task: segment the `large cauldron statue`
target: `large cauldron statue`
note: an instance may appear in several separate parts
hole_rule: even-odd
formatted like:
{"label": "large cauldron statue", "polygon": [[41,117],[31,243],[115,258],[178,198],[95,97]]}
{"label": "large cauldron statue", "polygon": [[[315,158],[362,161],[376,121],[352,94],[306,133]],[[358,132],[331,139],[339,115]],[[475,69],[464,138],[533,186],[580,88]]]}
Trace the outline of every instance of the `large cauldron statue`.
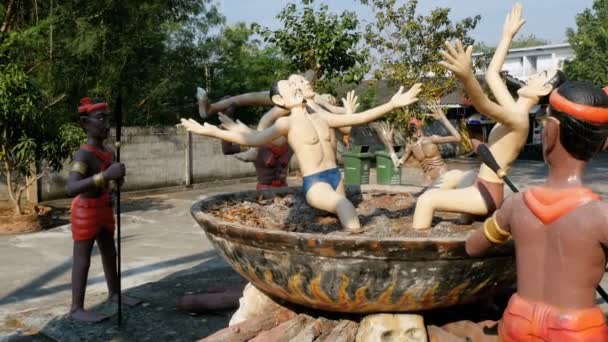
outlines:
{"label": "large cauldron statue", "polygon": [[[300,188],[292,187],[274,190],[241,192],[213,196],[196,202],[192,207],[192,214],[214,246],[233,268],[260,290],[271,296],[308,307],[330,311],[349,313],[408,312],[432,309],[471,302],[509,288],[515,284],[515,268],[512,245],[507,244],[496,249],[482,258],[468,258],[464,247],[466,238],[426,237],[422,238],[402,237],[377,238],[363,235],[345,235],[300,233],[243,226],[238,223],[221,220],[211,215],[208,210],[226,202],[255,201],[260,194],[269,197],[300,193]],[[390,193],[413,192],[417,189],[405,187],[385,187],[371,185],[347,189],[349,198],[367,192],[382,190]]]}

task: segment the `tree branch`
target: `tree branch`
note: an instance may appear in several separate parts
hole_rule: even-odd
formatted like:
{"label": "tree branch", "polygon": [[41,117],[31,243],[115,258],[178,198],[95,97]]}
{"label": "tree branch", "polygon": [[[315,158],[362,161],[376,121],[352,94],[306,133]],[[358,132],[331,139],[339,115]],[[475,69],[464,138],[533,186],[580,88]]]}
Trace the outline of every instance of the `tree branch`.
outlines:
{"label": "tree branch", "polygon": [[54,100],[49,104],[44,107],[44,109],[46,109],[56,104],[64,98],[66,97],[66,95],[65,93],[61,95],[56,99]]}
{"label": "tree branch", "polygon": [[25,182],[27,183],[21,187],[20,187],[18,191],[22,191],[26,189],[32,185],[33,183],[37,181],[48,173],[48,168],[45,168],[42,172],[32,178],[31,180]]}
{"label": "tree branch", "polygon": [[0,33],[5,33],[8,31],[9,23],[10,25],[10,20],[12,15],[14,0],[9,0],[7,7],[6,14],[2,24],[0,27]]}

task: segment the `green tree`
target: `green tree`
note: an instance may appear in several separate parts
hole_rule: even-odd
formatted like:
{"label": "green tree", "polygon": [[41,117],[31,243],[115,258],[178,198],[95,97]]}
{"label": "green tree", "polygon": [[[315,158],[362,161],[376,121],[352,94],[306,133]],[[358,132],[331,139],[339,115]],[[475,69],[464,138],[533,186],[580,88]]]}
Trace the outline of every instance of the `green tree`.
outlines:
{"label": "green tree", "polygon": [[[237,95],[243,93],[270,89],[272,83],[289,75],[290,71],[289,63],[276,47],[272,46],[261,47],[261,41],[254,38],[254,29],[244,23],[237,23],[236,25],[225,27],[213,44],[213,54],[207,67],[205,87],[214,101],[226,96]],[[239,117],[245,122],[255,122],[263,112],[263,108],[241,108]]]}
{"label": "green tree", "polygon": [[479,69],[484,70],[488,67],[494,54],[496,47],[489,46],[483,42],[476,42],[473,48],[473,51],[475,55],[475,67]]}
{"label": "green tree", "polygon": [[209,55],[207,46],[212,39],[210,31],[223,24],[224,20],[211,0],[188,0],[168,2],[164,0],[51,1],[47,2],[32,0],[17,1],[5,0],[0,21],[6,30],[0,30],[0,60],[19,64],[34,78],[49,98],[58,99],[57,107],[67,113],[73,113],[80,98],[86,95],[113,100],[120,87],[125,95],[126,124],[136,125],[175,122],[175,118],[165,114],[186,110],[195,113],[193,90],[202,76],[202,65]]}
{"label": "green tree", "polygon": [[547,40],[540,38],[533,34],[529,34],[528,36],[522,36],[517,38],[512,42],[511,47],[512,49],[519,48],[524,48],[529,47],[547,45],[551,43]]}
{"label": "green tree", "polygon": [[[475,28],[481,16],[467,17],[453,24],[449,17],[450,8],[435,8],[427,15],[416,15],[418,0],[409,0],[404,3],[399,3],[395,0],[359,0],[364,4],[370,6],[375,14],[375,22],[367,25],[365,38],[379,57],[380,67],[375,73],[375,78],[388,80],[394,85],[402,85],[409,87],[418,82],[423,82],[423,89],[420,96],[422,105],[427,101],[435,101],[442,95],[455,89],[457,85],[457,80],[446,76],[446,71],[439,63],[442,59],[440,52],[444,47],[444,41],[449,40],[460,39],[466,46],[474,43],[473,39],[469,36],[469,32]],[[418,115],[422,113],[420,106],[414,106],[406,111],[396,111],[393,118],[402,124],[406,124],[412,115]]]}
{"label": "green tree", "polygon": [[359,45],[362,35],[359,29],[359,21],[355,13],[351,11],[345,11],[339,15],[330,12],[326,4],[315,5],[314,0],[302,0],[301,9],[294,3],[289,3],[282,9],[277,18],[283,23],[283,28],[274,31],[257,25],[257,32],[261,34],[265,41],[275,45],[289,60],[292,71],[303,72],[309,70],[313,70],[319,82],[315,85],[320,89],[333,87],[338,82],[355,83],[360,81],[368,71],[369,67],[366,63],[368,55],[367,49]]}
{"label": "green tree", "polygon": [[14,207],[16,214],[22,214],[23,210],[21,201],[22,193],[49,170],[57,170],[61,168],[63,162],[84,139],[84,134],[80,128],[72,124],[59,122],[54,116],[40,91],[32,80],[17,64],[0,64],[0,174],[6,179],[9,198]]}
{"label": "green tree", "polygon": [[599,85],[608,85],[608,0],[595,0],[591,9],[586,9],[581,13],[576,16],[577,30],[570,28],[567,31],[568,41],[574,50],[575,54],[575,58],[570,61],[565,62],[564,70],[570,79],[575,80],[587,80]]}

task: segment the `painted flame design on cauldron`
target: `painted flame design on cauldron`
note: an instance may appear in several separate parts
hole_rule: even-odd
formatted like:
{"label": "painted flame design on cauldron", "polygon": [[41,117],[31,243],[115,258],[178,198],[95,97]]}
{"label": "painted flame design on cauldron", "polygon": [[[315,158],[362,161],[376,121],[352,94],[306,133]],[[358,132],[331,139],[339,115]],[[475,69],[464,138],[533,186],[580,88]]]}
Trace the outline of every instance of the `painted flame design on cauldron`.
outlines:
{"label": "painted flame design on cauldron", "polygon": [[[262,279],[250,268],[244,270],[239,267],[238,271],[251,281],[254,285],[264,292],[292,302],[311,307],[330,311],[349,312],[401,311],[405,310],[412,311],[419,310],[439,305],[437,301],[436,293],[440,285],[438,281],[432,286],[426,289],[414,286],[407,291],[398,299],[393,302],[392,298],[397,284],[391,282],[383,292],[379,294],[375,300],[367,296],[368,285],[363,285],[354,291],[354,298],[352,298],[347,291],[350,281],[349,277],[343,273],[340,277],[340,284],[338,288],[338,298],[334,299],[321,288],[322,277],[317,275],[308,285],[311,296],[304,291],[303,276],[299,273],[289,278],[287,289],[274,282],[271,271],[265,271]],[[453,288],[441,301],[442,306],[458,303],[463,290],[468,287],[469,281]],[[477,286],[470,294],[476,293],[484,287]],[[483,283],[487,283],[492,279],[488,278]]]}
{"label": "painted flame design on cauldron", "polygon": [[[234,243],[218,237],[211,235],[210,240],[234,269],[260,290],[271,296],[312,308],[330,311],[359,313],[416,311],[449,306],[475,300],[478,293],[490,294],[493,288],[503,288],[514,282],[512,266],[499,259],[488,259],[489,264],[482,268],[474,266],[466,271],[460,268],[457,260],[443,266],[428,267],[418,276],[412,276],[412,266],[407,264],[398,264],[405,273],[395,272],[368,273],[370,269],[374,270],[375,259],[349,261],[349,259],[328,258],[321,263],[317,256],[314,263],[310,261],[311,256],[305,254],[266,250]],[[449,267],[451,276],[445,277],[446,267]],[[396,270],[395,266],[389,266],[386,270]],[[461,265],[469,265],[467,260]],[[501,272],[493,271],[500,268]]]}

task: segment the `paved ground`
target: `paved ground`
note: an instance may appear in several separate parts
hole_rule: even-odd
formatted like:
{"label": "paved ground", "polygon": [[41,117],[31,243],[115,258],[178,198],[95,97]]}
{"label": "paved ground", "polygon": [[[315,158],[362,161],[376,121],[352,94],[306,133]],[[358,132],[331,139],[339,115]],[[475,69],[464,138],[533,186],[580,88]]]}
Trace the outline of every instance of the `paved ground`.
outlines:
{"label": "paved ground", "polygon": [[[154,341],[165,330],[165,337],[171,340],[193,340],[225,325],[230,314],[192,317],[174,312],[175,299],[184,292],[200,290],[213,281],[238,281],[239,277],[215,253],[201,230],[191,217],[189,211],[191,204],[201,197],[219,193],[253,189],[254,183],[246,183],[196,190],[133,198],[126,201],[123,208],[123,287],[136,296],[146,299],[147,304],[127,313],[131,320],[130,327],[138,326],[139,336],[148,336]],[[0,236],[0,335],[0,341],[25,340],[37,341],[64,340],[87,340],[86,331],[59,317],[69,309],[70,290],[71,252],[72,245],[69,224],[48,231],[16,236]],[[512,171],[513,181],[520,187],[539,182],[547,172],[542,162],[519,161]],[[95,251],[90,272],[87,303],[93,306],[99,305],[106,290],[99,256]],[[590,165],[587,177],[595,191],[608,197],[608,183],[604,181],[608,170],[608,156],[604,155]],[[130,340],[134,335],[121,335],[112,330],[112,322],[99,331],[108,334],[103,339]],[[467,169],[476,168],[477,162],[468,160],[452,160],[449,165],[453,168]],[[45,334],[31,337],[19,337],[31,329],[42,329]],[[66,323],[74,336],[57,335],[57,331],[66,331]],[[414,183],[416,178],[405,174],[404,183]],[[181,334],[183,338],[175,339],[172,333]],[[154,322],[140,328],[147,321]],[[104,307],[111,312],[116,308]],[[156,316],[149,313],[158,311]],[[157,322],[168,322],[161,325]]]}

